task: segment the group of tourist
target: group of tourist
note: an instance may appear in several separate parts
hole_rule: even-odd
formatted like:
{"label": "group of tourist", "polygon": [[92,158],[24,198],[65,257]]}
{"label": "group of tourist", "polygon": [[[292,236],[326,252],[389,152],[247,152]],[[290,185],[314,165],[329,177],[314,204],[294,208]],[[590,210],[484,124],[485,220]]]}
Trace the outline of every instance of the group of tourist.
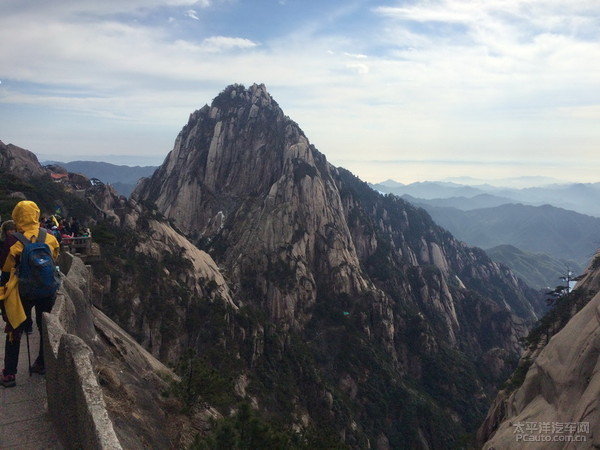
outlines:
{"label": "group of tourist", "polygon": [[76,217],[71,217],[70,219],[57,217],[55,214],[47,218],[40,218],[40,226],[52,232],[60,244],[63,239],[69,240],[75,237],[88,236],[91,234],[88,228],[83,228]]}

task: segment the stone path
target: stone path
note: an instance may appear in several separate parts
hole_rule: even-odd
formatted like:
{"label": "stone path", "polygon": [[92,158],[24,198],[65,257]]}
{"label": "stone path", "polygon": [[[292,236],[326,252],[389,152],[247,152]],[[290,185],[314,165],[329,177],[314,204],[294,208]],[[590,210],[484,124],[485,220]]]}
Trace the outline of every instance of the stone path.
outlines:
{"label": "stone path", "polygon": [[[17,386],[10,388],[5,388],[0,385],[0,450],[16,449],[25,450],[50,449],[57,450],[62,448],[47,411],[46,381],[44,376],[37,374],[28,375],[28,365],[26,335],[22,335],[18,371],[16,378]],[[29,336],[32,364],[37,355],[39,347],[39,334],[34,322],[34,332]],[[0,320],[0,370],[3,366],[5,345],[4,323]]]}

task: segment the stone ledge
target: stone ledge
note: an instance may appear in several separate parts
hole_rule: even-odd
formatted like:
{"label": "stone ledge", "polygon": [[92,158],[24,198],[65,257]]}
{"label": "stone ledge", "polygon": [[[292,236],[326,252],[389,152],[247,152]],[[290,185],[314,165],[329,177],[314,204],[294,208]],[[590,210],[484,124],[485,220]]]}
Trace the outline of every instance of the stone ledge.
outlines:
{"label": "stone ledge", "polygon": [[[73,323],[69,313],[73,309],[73,305],[68,305],[70,300],[63,287],[59,293],[53,312],[44,314],[44,353],[47,371],[46,376],[46,386],[48,402],[48,410],[65,448],[88,449],[122,449],[107,412],[101,389],[94,370],[92,349],[81,338],[68,332],[76,332],[76,330],[65,330],[63,324]],[[62,253],[61,266],[70,269],[75,258],[68,253]]]}

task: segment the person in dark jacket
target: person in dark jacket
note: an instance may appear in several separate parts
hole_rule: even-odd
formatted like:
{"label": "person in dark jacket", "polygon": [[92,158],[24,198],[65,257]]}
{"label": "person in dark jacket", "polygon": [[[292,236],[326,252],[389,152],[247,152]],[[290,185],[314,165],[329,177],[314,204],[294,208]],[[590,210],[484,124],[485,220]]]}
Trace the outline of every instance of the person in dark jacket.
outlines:
{"label": "person in dark jacket", "polygon": [[[12,233],[16,231],[16,226],[14,220],[8,220],[3,222],[0,228],[0,261],[4,261],[9,251],[10,246],[8,240]],[[2,271],[0,279],[0,286],[4,286],[7,282],[11,273]]]}

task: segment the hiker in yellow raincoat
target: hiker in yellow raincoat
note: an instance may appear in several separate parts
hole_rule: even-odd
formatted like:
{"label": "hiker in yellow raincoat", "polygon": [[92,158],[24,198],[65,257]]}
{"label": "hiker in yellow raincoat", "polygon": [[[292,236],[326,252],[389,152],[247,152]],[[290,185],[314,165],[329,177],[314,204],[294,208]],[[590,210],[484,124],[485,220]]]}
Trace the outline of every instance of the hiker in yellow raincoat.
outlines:
{"label": "hiker in yellow raincoat", "polygon": [[[5,287],[0,289],[0,299],[2,299],[2,315],[6,323],[6,339],[4,367],[0,381],[5,387],[11,387],[16,385],[15,377],[17,370],[21,337],[27,317],[31,317],[31,309],[35,306],[36,314],[36,323],[41,336],[42,328],[42,312],[50,312],[54,304],[55,296],[29,301],[20,298],[18,286],[18,278],[15,270],[20,262],[20,257],[24,247],[14,234],[8,237],[4,249],[0,255],[0,265],[3,273],[10,273],[10,277]],[[12,215],[17,231],[21,233],[28,239],[35,242],[40,232],[40,211],[35,202],[25,200],[18,203],[13,210]],[[43,351],[43,339],[40,337],[40,348],[38,357],[31,367],[32,372],[44,374],[45,370]],[[49,247],[55,260],[58,256],[59,246],[56,238],[49,232],[44,241]]]}

